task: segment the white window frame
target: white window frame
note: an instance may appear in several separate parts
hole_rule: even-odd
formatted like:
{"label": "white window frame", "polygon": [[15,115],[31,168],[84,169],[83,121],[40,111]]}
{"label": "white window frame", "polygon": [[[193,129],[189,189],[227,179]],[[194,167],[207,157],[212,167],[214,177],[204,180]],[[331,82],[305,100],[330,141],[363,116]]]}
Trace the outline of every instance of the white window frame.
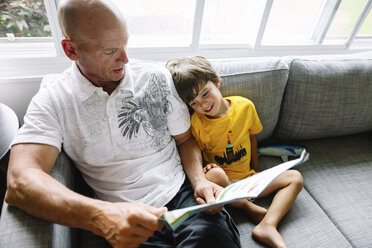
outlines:
{"label": "white window frame", "polygon": [[[368,44],[372,44],[372,37],[355,37],[372,7],[372,0],[368,0],[345,44],[337,45],[331,45],[323,44],[324,39],[340,4],[342,0],[327,0],[324,5],[313,30],[313,37],[316,41],[315,44],[300,44],[273,46],[262,45],[262,38],[264,34],[271,8],[274,0],[266,0],[266,4],[259,28],[253,44],[224,44],[212,45],[200,44],[200,38],[205,4],[205,0],[196,0],[192,38],[192,42],[190,46],[182,47],[147,47],[145,48],[129,46],[128,51],[130,58],[142,59],[160,61],[164,61],[172,57],[197,54],[205,56],[208,58],[229,58],[233,57],[266,56],[301,55],[328,53],[328,54],[349,53],[368,51],[372,49]],[[15,41],[9,42],[6,38],[0,39],[0,84],[2,80],[12,80],[12,78],[41,77],[47,73],[54,73],[59,72],[68,67],[71,63],[65,56],[60,44],[63,37],[59,27],[55,0],[44,0],[46,10],[49,22],[51,28],[52,38],[39,38],[23,39],[15,38]],[[20,68],[27,68],[26,70],[20,70]]]}

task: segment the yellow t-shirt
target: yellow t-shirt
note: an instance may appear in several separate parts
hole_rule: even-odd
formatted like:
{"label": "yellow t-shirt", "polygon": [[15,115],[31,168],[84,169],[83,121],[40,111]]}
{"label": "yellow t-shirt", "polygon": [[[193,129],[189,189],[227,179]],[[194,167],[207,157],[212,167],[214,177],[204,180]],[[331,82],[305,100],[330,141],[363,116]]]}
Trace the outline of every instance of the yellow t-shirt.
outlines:
{"label": "yellow t-shirt", "polygon": [[224,97],[232,104],[229,112],[225,117],[214,119],[210,119],[204,115],[196,112],[191,117],[192,132],[199,145],[206,163],[215,163],[224,169],[230,180],[237,179],[242,179],[256,172],[250,167],[251,153],[251,147],[250,134],[257,134],[263,129],[254,105],[251,101],[243,97],[237,96]]}

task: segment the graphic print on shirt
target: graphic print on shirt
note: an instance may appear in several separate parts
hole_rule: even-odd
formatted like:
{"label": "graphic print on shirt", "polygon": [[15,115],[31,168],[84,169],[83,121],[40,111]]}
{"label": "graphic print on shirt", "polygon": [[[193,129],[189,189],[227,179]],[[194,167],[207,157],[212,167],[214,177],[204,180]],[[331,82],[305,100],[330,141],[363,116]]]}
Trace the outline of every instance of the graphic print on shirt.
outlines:
{"label": "graphic print on shirt", "polygon": [[171,92],[166,82],[166,80],[163,74],[157,74],[153,73],[150,77],[147,87],[144,89],[142,94],[133,98],[128,101],[124,101],[118,115],[119,125],[122,135],[130,140],[135,139],[138,133],[143,130],[146,136],[147,145],[152,148],[161,149],[169,140],[166,135],[167,129],[167,115],[173,110],[172,105],[169,99]]}
{"label": "graphic print on shirt", "polygon": [[232,136],[232,132],[230,129],[227,135],[227,144],[225,152],[220,156],[216,155],[214,156],[215,160],[218,164],[220,167],[225,168],[232,163],[240,161],[243,157],[247,155],[247,152],[245,148],[241,146],[234,150],[234,147],[232,143],[231,144],[230,136]]}

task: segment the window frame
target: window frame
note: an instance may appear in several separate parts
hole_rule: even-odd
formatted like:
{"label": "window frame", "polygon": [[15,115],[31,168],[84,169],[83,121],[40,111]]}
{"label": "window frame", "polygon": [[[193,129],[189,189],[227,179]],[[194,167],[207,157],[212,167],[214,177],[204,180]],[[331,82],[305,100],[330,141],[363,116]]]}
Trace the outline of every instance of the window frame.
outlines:
{"label": "window frame", "polygon": [[[372,7],[372,0],[367,0],[352,31],[344,44],[338,45],[331,45],[323,43],[327,33],[342,0],[326,0],[311,35],[316,42],[312,44],[262,45],[262,40],[270,13],[271,8],[274,0],[266,0],[266,4],[260,22],[259,28],[252,44],[200,44],[200,40],[203,17],[206,0],[196,0],[192,37],[192,41],[190,46],[180,47],[144,47],[128,46],[128,53],[130,58],[164,61],[172,57],[197,54],[211,58],[222,58],[241,57],[264,56],[302,55],[328,53],[332,54],[341,53],[352,53],[372,50],[372,46],[365,46],[372,43],[372,36],[364,37],[357,37],[357,33],[367,17]],[[6,38],[0,38],[0,64],[9,64],[7,72],[0,73],[0,79],[8,79],[15,75],[22,77],[41,75],[51,72],[59,72],[69,65],[60,44],[63,37],[62,33],[59,27],[55,0],[44,0],[47,15],[51,29],[52,38],[35,38],[29,39],[15,38],[15,41],[10,41]],[[18,72],[19,65],[32,67],[32,70],[25,70],[28,72]],[[51,66],[50,63],[56,63],[56,66]],[[36,72],[31,74],[30,71]],[[12,48],[13,52],[9,52]]]}

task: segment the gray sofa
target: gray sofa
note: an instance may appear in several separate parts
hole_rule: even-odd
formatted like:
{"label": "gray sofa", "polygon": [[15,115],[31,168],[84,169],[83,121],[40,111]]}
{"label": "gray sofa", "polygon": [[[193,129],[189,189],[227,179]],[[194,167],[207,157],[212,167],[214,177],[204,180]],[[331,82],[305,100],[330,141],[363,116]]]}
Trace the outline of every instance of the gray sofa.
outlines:
{"label": "gray sofa", "polygon": [[[289,247],[299,248],[322,247],[372,247],[372,52],[362,54],[313,57],[272,57],[237,59],[212,60],[213,65],[222,78],[223,84],[221,90],[224,95],[242,95],[252,100],[255,104],[264,129],[258,136],[259,143],[263,144],[269,140],[275,139],[277,143],[301,145],[306,147],[310,153],[310,160],[296,168],[302,173],[304,180],[304,187],[293,206],[281,222],[278,228]],[[37,219],[5,203],[3,207],[0,222],[0,247],[104,247],[108,245],[104,240],[85,231],[62,226]],[[52,172],[53,176],[73,190],[89,195],[90,190],[85,184],[71,161],[65,154],[61,153]],[[266,247],[252,239],[251,232],[254,226],[245,214],[237,209],[227,207],[239,228],[243,247]],[[259,163],[261,168],[269,168],[281,162],[279,157],[260,156]],[[268,207],[272,197],[256,200],[257,204]]]}

